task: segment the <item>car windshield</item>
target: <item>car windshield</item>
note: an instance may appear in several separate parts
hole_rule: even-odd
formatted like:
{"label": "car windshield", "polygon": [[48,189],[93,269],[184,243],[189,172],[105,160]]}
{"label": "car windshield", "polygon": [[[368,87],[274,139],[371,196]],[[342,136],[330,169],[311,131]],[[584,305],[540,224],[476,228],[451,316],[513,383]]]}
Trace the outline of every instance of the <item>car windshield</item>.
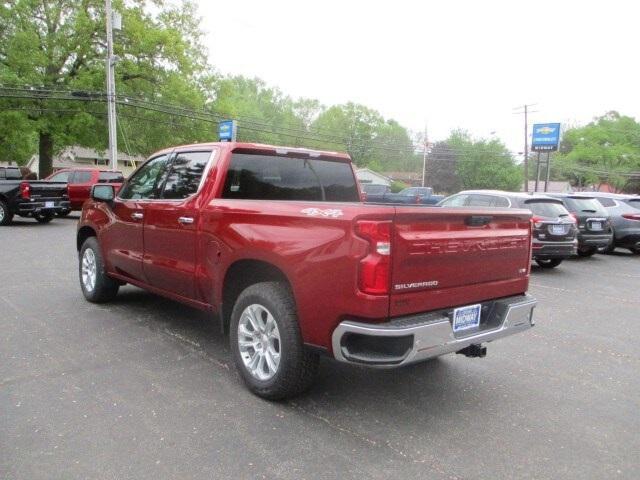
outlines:
{"label": "car windshield", "polygon": [[600,203],[594,198],[588,198],[566,197],[565,200],[567,206],[570,211],[578,213],[595,213],[599,215],[606,215],[606,212]]}
{"label": "car windshield", "polygon": [[531,210],[533,214],[538,216],[545,217],[550,217],[555,218],[559,217],[568,216],[569,214],[566,208],[560,203],[553,202],[547,201],[529,201],[525,203],[525,207]]}

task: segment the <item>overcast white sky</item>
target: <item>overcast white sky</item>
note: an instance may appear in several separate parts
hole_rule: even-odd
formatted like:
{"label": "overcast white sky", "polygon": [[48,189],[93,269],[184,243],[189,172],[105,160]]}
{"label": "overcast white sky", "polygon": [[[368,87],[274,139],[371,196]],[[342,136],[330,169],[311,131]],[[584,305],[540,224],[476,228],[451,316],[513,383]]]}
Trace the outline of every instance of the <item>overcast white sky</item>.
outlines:
{"label": "overcast white sky", "polygon": [[523,150],[523,117],[511,113],[518,104],[537,103],[531,122],[585,123],[611,109],[639,118],[640,114],[640,26],[640,2],[633,0],[584,1],[562,0],[531,1],[467,0],[366,2],[341,0],[236,0],[229,2],[199,0],[211,63],[221,72],[259,77],[294,97],[314,97],[327,105],[352,101],[367,105],[411,129],[420,131],[427,120],[430,139],[444,139],[452,128],[464,127],[477,136],[487,137],[493,132],[515,152]]}

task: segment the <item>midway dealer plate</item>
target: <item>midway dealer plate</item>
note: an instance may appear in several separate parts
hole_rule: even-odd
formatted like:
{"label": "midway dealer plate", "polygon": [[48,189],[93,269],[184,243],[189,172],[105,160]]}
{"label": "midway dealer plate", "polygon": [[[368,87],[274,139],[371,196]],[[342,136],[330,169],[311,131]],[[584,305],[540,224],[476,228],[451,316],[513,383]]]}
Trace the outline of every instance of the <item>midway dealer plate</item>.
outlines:
{"label": "midway dealer plate", "polygon": [[481,312],[481,305],[479,304],[456,308],[453,312],[453,331],[456,332],[478,327],[480,322]]}
{"label": "midway dealer plate", "polygon": [[46,201],[45,204],[45,208],[54,208],[54,202],[52,201]]}
{"label": "midway dealer plate", "polygon": [[594,231],[601,231],[603,230],[602,226],[602,222],[598,221],[592,221],[590,224],[590,229]]}

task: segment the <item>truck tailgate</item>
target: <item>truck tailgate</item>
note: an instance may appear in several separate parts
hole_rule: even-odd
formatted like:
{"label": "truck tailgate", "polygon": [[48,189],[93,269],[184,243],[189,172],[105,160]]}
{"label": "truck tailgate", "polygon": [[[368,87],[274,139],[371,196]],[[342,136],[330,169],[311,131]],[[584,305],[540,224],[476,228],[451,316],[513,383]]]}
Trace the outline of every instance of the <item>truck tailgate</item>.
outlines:
{"label": "truck tailgate", "polygon": [[468,304],[525,292],[528,284],[530,260],[530,212],[525,210],[449,209],[445,208],[397,207],[394,222],[394,235],[392,245],[392,279],[390,305],[390,316],[407,315],[436,309]]}
{"label": "truck tailgate", "polygon": [[67,192],[67,182],[38,181],[29,181],[31,193],[31,197],[35,199],[42,198],[59,198],[65,196]]}

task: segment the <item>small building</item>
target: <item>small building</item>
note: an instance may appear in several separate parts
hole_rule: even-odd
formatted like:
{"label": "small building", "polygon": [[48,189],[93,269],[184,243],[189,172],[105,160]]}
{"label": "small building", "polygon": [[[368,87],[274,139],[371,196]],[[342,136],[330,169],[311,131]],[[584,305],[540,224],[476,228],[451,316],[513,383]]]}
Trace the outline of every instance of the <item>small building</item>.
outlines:
{"label": "small building", "polygon": [[[94,149],[77,146],[71,146],[65,148],[53,157],[53,171],[65,168],[97,167],[108,168],[109,162],[107,151],[99,151]],[[118,152],[118,169],[124,173],[125,177],[129,175],[145,158],[141,156],[132,156],[122,152]],[[38,173],[39,161],[38,155],[34,155],[25,165],[32,171]]]}
{"label": "small building", "polygon": [[356,170],[356,176],[361,184],[373,184],[391,186],[392,179],[384,175],[374,171],[368,168],[361,168]]}
{"label": "small building", "polygon": [[[574,191],[572,185],[567,181],[550,181],[546,192],[553,193],[571,193]],[[540,180],[538,184],[538,192],[545,192],[545,180]],[[529,180],[528,184],[529,188],[529,192],[535,192],[535,180]]]}
{"label": "small building", "polygon": [[410,186],[415,187],[422,186],[422,174],[418,172],[383,172],[387,176],[393,181],[401,182]]}

